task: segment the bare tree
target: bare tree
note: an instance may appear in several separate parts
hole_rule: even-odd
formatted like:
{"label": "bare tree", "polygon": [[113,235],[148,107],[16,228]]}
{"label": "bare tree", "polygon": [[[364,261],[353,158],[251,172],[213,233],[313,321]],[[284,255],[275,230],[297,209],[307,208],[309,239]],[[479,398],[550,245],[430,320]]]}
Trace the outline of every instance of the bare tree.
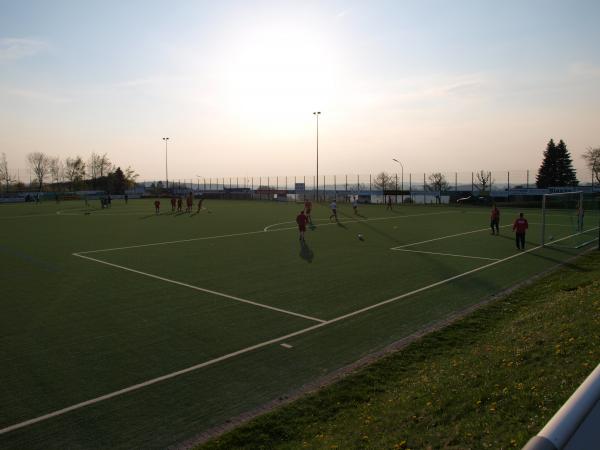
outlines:
{"label": "bare tree", "polygon": [[484,194],[494,181],[492,178],[491,172],[487,172],[483,170],[478,171],[480,172],[476,172],[477,186],[480,192],[480,194]]}
{"label": "bare tree", "polygon": [[135,184],[135,180],[140,176],[130,167],[132,166],[128,166],[124,173],[125,178],[126,182],[128,188],[132,188]]}
{"label": "bare tree", "polygon": [[426,190],[437,192],[445,191],[449,189],[449,184],[444,174],[437,172],[438,173],[433,173],[428,176],[428,182],[425,186]]}
{"label": "bare tree", "polygon": [[49,169],[51,181],[57,185],[60,181],[62,175],[63,169],[62,164],[59,157],[49,157]]}
{"label": "bare tree", "polygon": [[27,159],[29,166],[33,172],[36,178],[38,185],[38,190],[41,191],[42,189],[44,180],[48,176],[50,167],[50,158],[42,152],[35,152],[27,154]]}
{"label": "bare tree", "polygon": [[0,183],[5,182],[6,191],[8,192],[10,183],[11,183],[15,180],[10,173],[5,153],[2,153],[2,157],[0,159]]}
{"label": "bare tree", "polygon": [[99,176],[102,177],[113,171],[113,165],[106,153],[100,156],[99,155],[98,166]]}
{"label": "bare tree", "polygon": [[100,176],[102,163],[102,156],[94,152],[92,152],[87,164],[88,174],[93,181]]}
{"label": "bare tree", "polygon": [[438,172],[428,175],[428,180],[429,182],[425,184],[425,189],[436,193],[436,203],[441,203],[441,192],[449,189],[449,184],[446,179],[444,174]]}
{"label": "bare tree", "polygon": [[74,158],[67,158],[65,165],[65,176],[71,186],[73,190],[76,183],[83,180],[85,176],[85,164],[81,157],[78,156]]}
{"label": "bare tree", "polygon": [[389,174],[385,172],[381,172],[375,176],[374,181],[373,179],[374,186],[382,191],[383,198],[385,203],[385,189],[391,187],[393,182],[393,177]]}
{"label": "bare tree", "polygon": [[586,163],[586,165],[590,170],[592,174],[593,179],[595,178],[596,182],[600,184],[600,147],[592,148],[590,146],[582,156]]}

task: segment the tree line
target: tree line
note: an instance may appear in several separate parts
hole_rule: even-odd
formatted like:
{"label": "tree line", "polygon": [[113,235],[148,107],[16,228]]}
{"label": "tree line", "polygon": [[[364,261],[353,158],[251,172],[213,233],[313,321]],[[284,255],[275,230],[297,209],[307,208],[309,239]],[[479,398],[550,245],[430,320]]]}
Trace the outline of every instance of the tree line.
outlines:
{"label": "tree line", "polygon": [[[26,155],[26,162],[34,177],[29,189],[34,189],[40,192],[50,189],[55,191],[78,190],[101,190],[116,194],[121,194],[127,189],[133,186],[138,175],[130,166],[124,171],[119,167],[114,165],[106,153],[100,154],[93,152],[88,160],[84,161],[80,156],[68,157],[62,161],[59,157],[51,156],[41,152],[33,152]],[[23,183],[18,183],[14,174],[9,167],[6,156],[3,152],[0,161],[0,183],[6,192],[13,188],[19,190],[27,188]]]}
{"label": "tree line", "polygon": [[[548,143],[543,154],[543,160],[536,177],[536,188],[562,187],[573,187],[579,184],[570,154],[564,141],[560,140],[557,145],[552,138]],[[589,147],[582,156],[586,166],[591,172],[593,182],[600,184],[600,147],[593,148]],[[427,175],[424,190],[437,193],[450,190],[450,183],[442,172],[435,172]],[[490,171],[480,170],[473,175],[473,183],[481,195],[487,195],[495,181]],[[394,176],[386,172],[380,172],[373,180],[374,186],[382,191],[396,189],[397,181]]]}

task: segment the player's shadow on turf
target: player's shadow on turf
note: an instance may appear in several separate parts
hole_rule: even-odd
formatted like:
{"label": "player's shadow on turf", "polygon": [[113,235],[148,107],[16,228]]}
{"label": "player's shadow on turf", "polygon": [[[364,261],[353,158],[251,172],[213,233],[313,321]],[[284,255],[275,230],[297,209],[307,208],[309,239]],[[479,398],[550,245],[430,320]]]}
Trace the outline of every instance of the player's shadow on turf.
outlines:
{"label": "player's shadow on turf", "polygon": [[309,263],[313,263],[312,262],[314,258],[314,253],[306,243],[307,242],[301,241],[300,244],[300,252],[299,254],[301,258],[305,260]]}
{"label": "player's shadow on turf", "polygon": [[348,227],[341,222],[337,222],[337,226],[345,229],[348,229]]}

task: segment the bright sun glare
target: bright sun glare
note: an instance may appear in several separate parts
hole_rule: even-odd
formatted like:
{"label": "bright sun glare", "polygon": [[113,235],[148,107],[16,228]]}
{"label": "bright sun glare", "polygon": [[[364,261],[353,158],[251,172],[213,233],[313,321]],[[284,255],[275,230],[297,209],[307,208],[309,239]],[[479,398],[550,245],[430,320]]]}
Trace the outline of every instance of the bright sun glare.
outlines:
{"label": "bright sun glare", "polygon": [[276,121],[278,126],[289,128],[290,124],[285,124],[293,115],[304,114],[331,102],[335,96],[335,79],[339,71],[336,61],[336,55],[330,41],[324,35],[289,27],[272,27],[251,30],[240,35],[228,55],[224,77],[228,112],[244,117],[244,122],[250,121],[254,127],[268,115],[271,128]]}

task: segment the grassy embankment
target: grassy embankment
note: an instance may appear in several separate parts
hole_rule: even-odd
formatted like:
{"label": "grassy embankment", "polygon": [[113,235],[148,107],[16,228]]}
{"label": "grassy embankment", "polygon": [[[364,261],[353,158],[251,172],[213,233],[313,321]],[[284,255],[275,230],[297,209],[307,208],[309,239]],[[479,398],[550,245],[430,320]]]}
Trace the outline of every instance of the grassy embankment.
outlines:
{"label": "grassy embankment", "polygon": [[440,331],[436,332],[324,389],[256,419],[245,425],[206,444],[205,448],[299,448],[461,448],[519,448],[542,427],[600,361],[600,252],[595,251]]}

